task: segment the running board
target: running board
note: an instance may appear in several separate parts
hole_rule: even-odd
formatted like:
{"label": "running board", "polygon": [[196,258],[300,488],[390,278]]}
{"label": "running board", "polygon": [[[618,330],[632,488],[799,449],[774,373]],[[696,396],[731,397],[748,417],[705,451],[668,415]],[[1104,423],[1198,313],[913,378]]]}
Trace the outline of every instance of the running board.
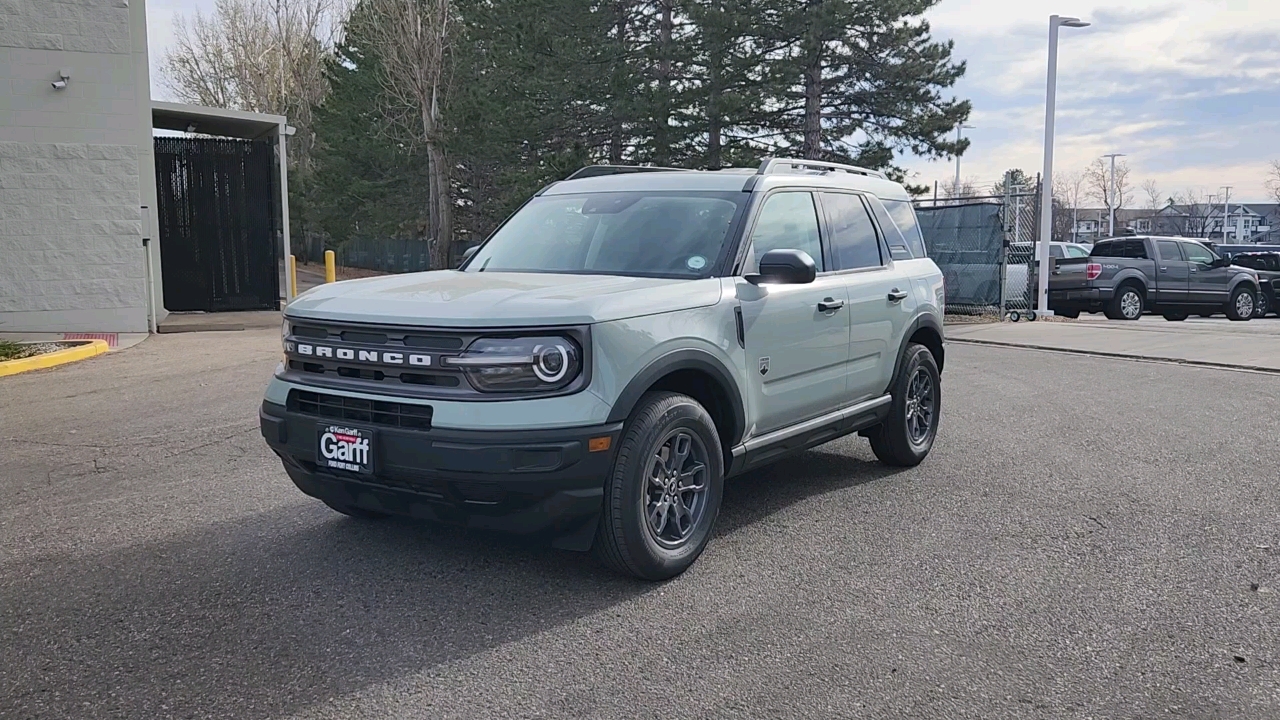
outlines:
{"label": "running board", "polygon": [[866,401],[748,440],[732,449],[733,462],[729,474],[734,474],[768,463],[793,452],[801,451],[875,425],[883,420],[892,401],[892,395],[886,395]]}

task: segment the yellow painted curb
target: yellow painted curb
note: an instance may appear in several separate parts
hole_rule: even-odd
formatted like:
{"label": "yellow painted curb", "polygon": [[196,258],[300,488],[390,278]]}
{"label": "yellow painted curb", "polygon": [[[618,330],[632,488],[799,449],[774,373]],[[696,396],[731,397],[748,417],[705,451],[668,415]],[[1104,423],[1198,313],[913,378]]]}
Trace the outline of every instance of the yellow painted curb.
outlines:
{"label": "yellow painted curb", "polygon": [[35,370],[48,368],[89,358],[109,351],[109,344],[102,340],[92,340],[78,346],[25,358],[0,362],[0,377]]}

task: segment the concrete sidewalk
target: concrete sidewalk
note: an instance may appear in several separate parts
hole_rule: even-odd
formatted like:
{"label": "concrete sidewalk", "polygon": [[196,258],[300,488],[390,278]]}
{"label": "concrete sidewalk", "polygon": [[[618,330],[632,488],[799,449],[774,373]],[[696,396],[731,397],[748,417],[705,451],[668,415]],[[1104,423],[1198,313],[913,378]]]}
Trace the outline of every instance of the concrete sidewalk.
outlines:
{"label": "concrete sidewalk", "polygon": [[1275,320],[1259,320],[1237,323],[1221,320],[1173,323],[1159,319],[1146,318],[1136,322],[1083,320],[1075,322],[1036,322],[947,325],[947,340],[1149,360],[1154,360],[1280,373],[1280,323]]}

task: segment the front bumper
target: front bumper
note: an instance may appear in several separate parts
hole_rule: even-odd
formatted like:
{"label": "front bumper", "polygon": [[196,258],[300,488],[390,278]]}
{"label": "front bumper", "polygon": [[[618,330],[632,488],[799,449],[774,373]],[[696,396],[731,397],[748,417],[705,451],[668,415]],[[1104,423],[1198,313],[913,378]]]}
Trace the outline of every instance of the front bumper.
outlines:
{"label": "front bumper", "polygon": [[[553,536],[557,548],[588,550],[602,506],[604,483],[610,472],[623,425],[536,431],[418,430],[374,425],[373,473],[367,475],[316,466],[318,426],[334,421],[298,412],[278,404],[264,401],[260,410],[260,428],[265,441],[281,458],[291,479],[307,495],[365,509],[482,529]],[[608,450],[590,452],[589,440],[608,437]]]}

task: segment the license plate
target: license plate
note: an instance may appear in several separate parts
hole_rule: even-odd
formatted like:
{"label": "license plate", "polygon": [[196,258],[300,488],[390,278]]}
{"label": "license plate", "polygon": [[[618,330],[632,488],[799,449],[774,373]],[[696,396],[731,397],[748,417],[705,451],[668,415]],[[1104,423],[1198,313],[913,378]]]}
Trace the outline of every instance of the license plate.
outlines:
{"label": "license plate", "polygon": [[344,425],[320,425],[318,429],[317,466],[324,468],[335,469],[367,474],[373,472],[373,434],[371,430]]}

